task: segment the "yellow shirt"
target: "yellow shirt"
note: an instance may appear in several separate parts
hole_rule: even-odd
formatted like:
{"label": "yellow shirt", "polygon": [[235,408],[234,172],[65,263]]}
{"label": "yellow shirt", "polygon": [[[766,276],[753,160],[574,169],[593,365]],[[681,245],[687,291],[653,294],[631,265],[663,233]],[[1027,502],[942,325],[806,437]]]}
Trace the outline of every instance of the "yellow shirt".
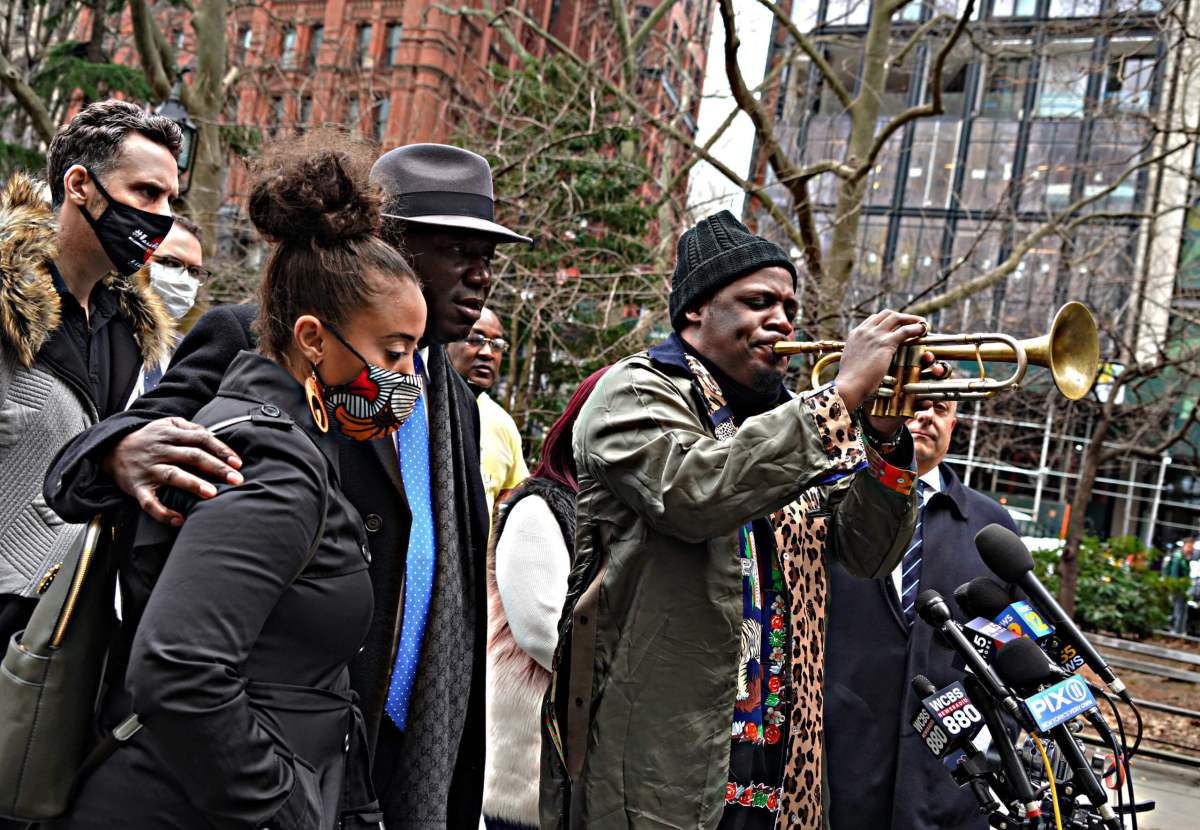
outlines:
{"label": "yellow shirt", "polygon": [[480,446],[482,479],[487,499],[489,518],[492,514],[495,502],[502,493],[515,487],[530,475],[523,458],[520,434],[512,417],[484,391],[477,398],[479,408],[481,431]]}

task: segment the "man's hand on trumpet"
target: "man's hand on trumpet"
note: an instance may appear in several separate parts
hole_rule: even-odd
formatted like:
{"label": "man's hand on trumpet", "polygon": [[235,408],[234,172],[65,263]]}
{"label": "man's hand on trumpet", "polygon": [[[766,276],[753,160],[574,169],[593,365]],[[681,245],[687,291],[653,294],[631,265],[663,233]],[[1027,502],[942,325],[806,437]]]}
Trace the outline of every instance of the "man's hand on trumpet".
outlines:
{"label": "man's hand on trumpet", "polygon": [[[869,317],[850,331],[846,339],[836,377],[836,385],[843,400],[851,409],[856,408],[873,396],[888,373],[898,347],[904,342],[928,334],[928,326],[922,317],[885,309]],[[884,436],[892,435],[899,431],[906,419],[901,417],[879,417],[868,414],[867,419],[872,429]],[[931,377],[939,379],[947,373],[946,365],[934,363],[935,358],[932,352],[922,354],[922,365],[928,368]],[[930,401],[920,401],[919,408],[928,408]]]}

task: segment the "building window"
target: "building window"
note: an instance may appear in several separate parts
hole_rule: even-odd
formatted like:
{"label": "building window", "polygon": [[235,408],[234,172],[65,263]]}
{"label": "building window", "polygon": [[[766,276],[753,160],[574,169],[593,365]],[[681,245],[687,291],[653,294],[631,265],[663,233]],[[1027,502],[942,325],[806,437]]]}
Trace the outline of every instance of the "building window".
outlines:
{"label": "building window", "polygon": [[912,0],[902,8],[897,16],[899,20],[910,22],[915,22],[920,21],[922,10],[922,0]]}
{"label": "building window", "polygon": [[296,44],[297,32],[295,26],[289,26],[284,30],[281,45],[280,59],[282,68],[287,69],[291,69],[295,67],[296,53]]}
{"label": "building window", "polygon": [[1115,58],[1108,68],[1107,72],[1104,97],[1106,109],[1112,112],[1149,112],[1154,77],[1155,59],[1149,56],[1127,56],[1122,58]]}
{"label": "building window", "polygon": [[309,94],[301,98],[299,116],[297,122],[297,128],[299,132],[302,132],[312,125],[313,103],[313,98]]}
{"label": "building window", "polygon": [[[856,25],[864,25],[868,22],[871,4],[870,0],[829,0],[824,23],[835,26]],[[998,3],[1004,0],[997,0]]]}
{"label": "building window", "polygon": [[385,66],[392,67],[398,65],[399,53],[402,35],[402,25],[399,23],[392,23],[387,26],[386,37]]}
{"label": "building window", "polygon": [[284,118],[284,104],[282,96],[272,96],[270,100],[270,112],[269,133],[273,137],[278,135]]}
{"label": "building window", "polygon": [[1050,0],[1048,16],[1052,18],[1074,18],[1099,16],[1101,9],[1101,0]]}
{"label": "building window", "polygon": [[1047,55],[1043,64],[1035,114],[1039,117],[1082,117],[1087,88],[1090,60],[1087,51]]}
{"label": "building window", "polygon": [[1078,166],[1080,123],[1073,120],[1038,120],[1031,124],[1026,150],[1026,156],[1020,206],[1023,211],[1061,210],[1071,202],[1072,193],[1071,188],[1072,176]]}
{"label": "building window", "polygon": [[373,64],[371,53],[372,26],[369,22],[357,26],[355,45],[354,63],[361,68],[371,68]]}
{"label": "building window", "polygon": [[375,98],[374,107],[375,111],[373,125],[373,136],[376,142],[382,142],[385,136],[390,112],[390,98],[386,96],[379,96]]}
{"label": "building window", "polygon": [[1019,119],[1023,104],[1024,89],[1028,76],[1029,58],[1001,58],[993,62],[987,77],[986,85],[980,107],[981,117],[1001,119]]}
{"label": "building window", "polygon": [[307,64],[309,68],[314,68],[318,65],[319,55],[323,42],[324,26],[319,24],[311,27],[310,30],[307,54]]}
{"label": "building window", "polygon": [[346,110],[345,123],[348,129],[355,133],[359,132],[361,124],[361,116],[359,99],[356,95],[350,97],[347,103]]}
{"label": "building window", "polygon": [[252,45],[252,29],[248,26],[243,26],[238,30],[237,41],[237,62],[244,65]]}
{"label": "building window", "polygon": [[1037,6],[1037,0],[995,0],[993,7],[993,17],[1030,17],[1036,14]]}
{"label": "building window", "polygon": [[479,46],[481,38],[479,29],[464,18],[462,22],[460,33],[460,41],[462,48],[463,59],[465,63],[472,63],[477,61],[479,52]]}

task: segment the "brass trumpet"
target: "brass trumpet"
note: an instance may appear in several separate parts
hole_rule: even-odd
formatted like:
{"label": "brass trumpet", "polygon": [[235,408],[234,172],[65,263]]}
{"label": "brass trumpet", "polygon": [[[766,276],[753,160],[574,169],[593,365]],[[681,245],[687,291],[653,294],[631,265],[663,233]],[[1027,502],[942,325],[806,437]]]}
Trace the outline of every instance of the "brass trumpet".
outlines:
{"label": "brass trumpet", "polygon": [[[1099,367],[1099,340],[1094,316],[1079,302],[1070,302],[1058,309],[1048,334],[1019,341],[1004,333],[931,334],[907,341],[901,345],[871,405],[871,415],[909,418],[915,413],[917,400],[962,400],[991,398],[999,390],[1017,386],[1023,378],[1029,364],[1049,368],[1056,387],[1068,399],[1077,400],[1085,396],[1094,383]],[[816,387],[824,370],[841,360],[844,341],[782,341],[774,344],[774,352],[782,354],[823,354],[812,368],[812,383]],[[921,355],[927,351],[942,360],[974,360],[978,368],[977,378],[921,380]],[[1014,363],[1011,375],[1001,379],[987,377],[984,362]]]}

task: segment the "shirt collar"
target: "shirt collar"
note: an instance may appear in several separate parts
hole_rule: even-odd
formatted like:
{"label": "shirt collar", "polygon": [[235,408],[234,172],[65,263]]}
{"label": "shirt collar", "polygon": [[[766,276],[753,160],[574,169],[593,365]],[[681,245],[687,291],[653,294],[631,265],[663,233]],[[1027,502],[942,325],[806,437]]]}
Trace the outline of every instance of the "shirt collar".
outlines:
{"label": "shirt collar", "polygon": [[429,360],[429,354],[430,348],[428,345],[417,350],[421,360],[421,372],[423,383],[428,384],[429,378],[428,370]]}
{"label": "shirt collar", "polygon": [[926,473],[920,476],[920,480],[930,494],[942,491],[942,477],[939,468],[935,467]]}
{"label": "shirt collar", "polygon": [[681,339],[677,333],[672,332],[665,340],[649,349],[648,353],[651,360],[661,366],[674,368],[690,376],[691,372],[685,357],[686,353]]}
{"label": "shirt collar", "polygon": [[[116,301],[111,290],[104,280],[100,280],[93,288],[89,298],[89,319],[93,330],[116,313],[117,309]],[[75,297],[70,291],[56,264],[51,260],[47,260],[47,269],[51,276],[53,285],[61,300],[69,300],[76,306],[82,308]]]}

